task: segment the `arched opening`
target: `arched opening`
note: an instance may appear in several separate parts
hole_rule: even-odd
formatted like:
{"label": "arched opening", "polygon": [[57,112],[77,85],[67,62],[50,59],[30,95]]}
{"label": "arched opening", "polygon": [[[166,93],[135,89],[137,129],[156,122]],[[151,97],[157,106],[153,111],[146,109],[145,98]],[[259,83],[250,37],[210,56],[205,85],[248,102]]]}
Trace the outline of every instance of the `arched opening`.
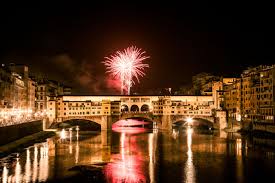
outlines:
{"label": "arched opening", "polygon": [[210,121],[205,119],[199,118],[193,118],[193,126],[194,126],[199,129],[207,129],[211,128],[212,129],[214,125],[215,124]]}
{"label": "arched opening", "polygon": [[131,108],[131,112],[138,112],[139,111],[139,107],[136,105],[132,105]]}
{"label": "arched opening", "polygon": [[149,106],[146,104],[145,104],[141,106],[141,111],[144,112],[149,112]]}
{"label": "arched opening", "polygon": [[129,110],[128,106],[124,104],[121,106],[121,112],[128,112]]}
{"label": "arched opening", "polygon": [[187,121],[188,118],[184,119],[182,119],[177,121],[173,123],[173,127],[179,127],[186,128],[188,126],[192,126],[193,128],[200,129],[208,129],[206,130],[210,129],[213,129],[214,124],[212,122],[205,119],[197,118],[192,118],[192,121],[193,122],[189,123]]}
{"label": "arched opening", "polygon": [[101,125],[95,122],[83,119],[71,119],[73,120],[68,120],[58,124],[57,128],[64,129],[69,128],[73,128],[77,126],[78,126],[81,131],[101,131]]}
{"label": "arched opening", "polygon": [[130,117],[132,118],[123,119],[119,120],[116,122],[112,124],[112,130],[116,132],[121,132],[128,133],[132,134],[139,133],[147,132],[153,129],[154,123],[152,120],[146,118],[140,117]]}

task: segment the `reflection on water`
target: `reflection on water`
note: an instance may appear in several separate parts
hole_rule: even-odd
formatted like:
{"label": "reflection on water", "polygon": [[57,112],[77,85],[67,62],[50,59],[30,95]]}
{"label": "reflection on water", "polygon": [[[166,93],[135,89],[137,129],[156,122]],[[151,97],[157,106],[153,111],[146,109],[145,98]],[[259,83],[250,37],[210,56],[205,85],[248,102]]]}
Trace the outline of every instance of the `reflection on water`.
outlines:
{"label": "reflection on water", "polygon": [[65,138],[66,140],[66,133],[65,129],[62,129],[61,133],[60,131],[60,139],[64,140]]}
{"label": "reflection on water", "polygon": [[[147,162],[146,157],[143,153],[142,146],[138,143],[142,140],[147,141],[149,146],[148,148],[149,152],[149,167],[149,174],[151,182],[154,182],[153,162],[154,136],[150,136],[153,134],[149,134],[148,139],[145,139],[145,136],[139,137],[135,135],[132,135],[133,129],[128,134],[124,132],[120,134],[120,150],[119,154],[112,154],[112,161],[106,165],[104,172],[106,176],[107,182],[146,182],[146,172],[148,171],[146,167]],[[139,129],[136,130],[139,131]]]}
{"label": "reflection on water", "polygon": [[184,182],[191,183],[195,182],[195,168],[193,162],[192,144],[192,138],[193,130],[192,128],[188,128],[186,131],[187,135],[187,159],[185,167],[185,175],[186,181]]}
{"label": "reflection on water", "polygon": [[[20,160],[22,159],[18,155],[15,159],[15,167],[13,163],[13,161],[11,164],[5,163],[4,164],[2,176],[2,182],[8,183],[9,182],[17,182],[15,183],[24,182],[43,182],[47,180],[48,178],[49,167],[48,156],[48,143],[46,142],[35,146],[35,147],[27,149],[25,159]],[[25,165],[23,169],[22,165]],[[37,152],[39,151],[40,153]],[[39,162],[38,160],[39,157]]]}
{"label": "reflection on water", "polygon": [[21,166],[19,161],[17,157],[17,161],[15,169],[15,181],[16,183],[20,183],[21,181]]}
{"label": "reflection on water", "polygon": [[[105,131],[98,133],[82,133],[75,129],[69,129],[60,131],[59,135],[49,139],[45,142],[36,144],[34,146],[27,148],[24,152],[4,158],[0,161],[0,173],[1,177],[0,182],[44,182],[50,180],[64,180],[65,183],[67,177],[80,176],[74,172],[68,171],[73,167],[79,165],[86,165],[90,166],[95,163],[106,162],[106,165],[101,168],[102,172],[105,176],[107,182],[218,182],[250,182],[260,177],[272,178],[275,172],[273,168],[275,161],[275,151],[264,149],[254,149],[250,142],[245,138],[235,134],[222,135],[218,134],[201,134],[190,128],[183,131],[174,129],[171,133],[154,130],[150,131],[142,129],[123,130],[118,132],[109,133]],[[78,178],[76,182],[81,181]],[[257,172],[257,174],[253,173],[248,172]]]}
{"label": "reflection on water", "polygon": [[7,165],[4,165],[3,170],[2,178],[2,182],[4,183],[8,182],[8,170],[6,166]]}
{"label": "reflection on water", "polygon": [[30,182],[31,180],[31,164],[30,155],[30,151],[31,150],[27,149],[26,153],[26,157],[25,172],[25,178],[26,182]]}

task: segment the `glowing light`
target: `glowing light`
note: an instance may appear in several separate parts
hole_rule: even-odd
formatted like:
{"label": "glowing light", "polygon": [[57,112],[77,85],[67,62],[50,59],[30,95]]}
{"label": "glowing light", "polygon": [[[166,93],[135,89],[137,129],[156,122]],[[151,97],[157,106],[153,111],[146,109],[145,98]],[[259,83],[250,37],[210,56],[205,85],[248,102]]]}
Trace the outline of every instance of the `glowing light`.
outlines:
{"label": "glowing light", "polygon": [[79,128],[77,127],[76,131],[77,130],[76,136],[77,138],[77,142],[79,139]]}
{"label": "glowing light", "polygon": [[121,158],[124,162],[125,158],[125,144],[124,146],[125,140],[125,133],[121,133],[120,141],[121,153]]}
{"label": "glowing light", "polygon": [[156,122],[153,122],[153,129],[157,129],[158,127]]}
{"label": "glowing light", "polygon": [[21,166],[19,160],[19,158],[17,158],[17,161],[15,169],[15,181],[16,183],[20,183],[21,181],[21,177],[22,179],[21,174]]}
{"label": "glowing light", "polygon": [[[48,142],[45,142],[40,145],[36,144],[34,146],[33,157],[31,156],[32,154],[32,148],[28,148],[26,151],[26,159],[24,169],[21,163],[23,163],[22,159],[20,162],[19,154],[17,154],[15,167],[14,165],[13,167],[13,163],[12,161],[12,166],[7,166],[11,168],[10,171],[6,168],[6,165],[4,165],[2,176],[3,182],[22,182],[26,183],[31,182],[46,182],[48,178],[49,173],[49,169]],[[11,173],[8,177],[8,175],[9,171]],[[40,154],[39,152],[40,149]],[[39,157],[39,162],[38,160]]]}
{"label": "glowing light", "polygon": [[72,128],[70,128],[69,131],[70,143],[72,139]]}
{"label": "glowing light", "polygon": [[3,183],[7,183],[8,181],[8,168],[7,170],[6,166],[4,166],[2,174],[2,181]]}
{"label": "glowing light", "polygon": [[139,182],[147,182],[146,180],[144,167],[144,163],[143,159],[139,153],[133,153],[135,154],[130,153],[128,153],[132,151],[137,152],[139,151],[138,147],[138,143],[136,141],[136,137],[134,136],[126,136],[126,134],[121,134],[120,141],[120,154],[112,154],[112,159],[116,161],[107,164],[104,169],[104,173],[108,182],[132,182],[130,183]]}
{"label": "glowing light", "polygon": [[241,121],[241,116],[242,115],[238,114],[237,113],[236,118],[237,121]]}
{"label": "glowing light", "polygon": [[76,131],[79,131],[80,130],[79,126],[76,126]]}
{"label": "glowing light", "polygon": [[40,147],[40,152],[39,169],[39,174],[38,181],[41,182],[45,182],[48,178],[48,173],[49,169],[48,164],[48,144],[46,143],[44,143],[43,146]]}
{"label": "glowing light", "polygon": [[0,110],[0,127],[3,126],[7,126],[19,124],[28,122],[34,120],[38,119],[42,119],[46,117],[46,115],[40,115],[40,112],[35,113],[31,110],[33,109],[17,108],[13,108],[11,109],[6,109]]}
{"label": "glowing light", "polygon": [[189,125],[193,122],[193,119],[191,117],[187,117],[187,119],[186,120]]}
{"label": "glowing light", "polygon": [[60,138],[62,139],[66,139],[66,133],[65,129],[62,129],[61,133],[60,134]]}
{"label": "glowing light", "polygon": [[26,159],[25,170],[25,182],[31,182],[31,164],[30,151],[28,148],[26,153],[27,153]]}
{"label": "glowing light", "polygon": [[75,151],[76,149],[75,156],[75,163],[77,164],[79,161],[79,136],[78,131],[77,129],[77,134],[76,135],[77,139],[76,144],[76,148]]}
{"label": "glowing light", "polygon": [[148,137],[148,142],[149,158],[150,158],[149,161],[149,172],[150,182],[155,182],[154,169],[154,162],[155,164],[154,160],[155,156],[154,157],[155,153],[155,145],[154,141],[155,135],[156,134],[150,133]]}
{"label": "glowing light", "polygon": [[187,128],[187,159],[185,167],[185,175],[186,181],[184,182],[191,183],[196,182],[195,173],[195,168],[193,162],[192,144],[192,139],[193,129],[191,128]]}
{"label": "glowing light", "polygon": [[133,127],[142,126],[150,124],[150,122],[136,120],[134,119],[129,119],[125,120],[120,120],[113,124],[112,127],[114,129],[120,127]]}
{"label": "glowing light", "polygon": [[115,78],[120,80],[121,86],[121,93],[122,95],[126,93],[126,94],[130,95],[130,89],[133,84],[135,84],[134,79],[135,77],[138,82],[139,82],[139,77],[143,77],[145,75],[144,70],[146,68],[150,65],[142,63],[144,62],[142,61],[150,57],[148,56],[144,56],[145,52],[140,49],[135,47],[136,46],[133,46],[129,47],[123,51],[118,51],[113,55],[109,57],[105,57],[106,60],[103,63],[105,64],[107,71],[107,73],[111,73],[111,75]]}
{"label": "glowing light", "polygon": [[35,144],[34,150],[34,154],[33,167],[33,172],[32,181],[35,182],[37,181],[38,167],[38,148]]}
{"label": "glowing light", "polygon": [[236,139],[236,154],[239,156],[243,155],[242,154],[242,139]]}
{"label": "glowing light", "polygon": [[69,129],[70,134],[69,132],[70,140],[69,148],[69,152],[71,155],[73,151],[72,150],[72,128]]}

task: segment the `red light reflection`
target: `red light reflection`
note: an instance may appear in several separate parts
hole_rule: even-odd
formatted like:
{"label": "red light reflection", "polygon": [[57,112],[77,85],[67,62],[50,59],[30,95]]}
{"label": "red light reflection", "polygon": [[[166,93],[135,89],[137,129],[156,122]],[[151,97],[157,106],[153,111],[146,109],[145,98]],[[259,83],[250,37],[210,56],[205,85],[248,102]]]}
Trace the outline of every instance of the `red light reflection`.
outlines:
{"label": "red light reflection", "polygon": [[131,134],[143,133],[149,131],[149,129],[147,128],[143,128],[150,124],[150,122],[136,120],[134,119],[128,119],[126,120],[120,120],[113,124],[112,126],[112,130],[116,132]]}
{"label": "red light reflection", "polygon": [[117,183],[124,182],[146,182],[146,176],[144,172],[148,172],[146,170],[144,158],[142,154],[138,152],[142,152],[139,148],[137,141],[136,136],[127,135],[126,133],[121,133],[120,142],[120,153],[118,154],[113,154],[112,157],[112,162],[106,165],[104,172],[108,183],[109,182],[113,182]]}
{"label": "red light reflection", "polygon": [[123,133],[131,134],[135,134],[147,132],[150,130],[146,128],[130,127],[117,127],[112,129],[114,130],[112,131]]}
{"label": "red light reflection", "polygon": [[144,125],[143,126],[150,124],[151,122],[142,121],[133,119],[128,119],[124,120],[120,120],[113,124],[112,127],[112,128],[123,127],[136,127]]}

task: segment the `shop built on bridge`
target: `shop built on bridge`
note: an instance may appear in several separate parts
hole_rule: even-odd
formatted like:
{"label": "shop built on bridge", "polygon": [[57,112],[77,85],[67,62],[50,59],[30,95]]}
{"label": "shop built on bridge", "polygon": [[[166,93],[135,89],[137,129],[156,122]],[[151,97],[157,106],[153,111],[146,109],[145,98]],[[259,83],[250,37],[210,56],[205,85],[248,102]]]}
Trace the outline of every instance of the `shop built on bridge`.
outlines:
{"label": "shop built on bridge", "polygon": [[47,103],[47,107],[49,122],[47,126],[49,126],[53,123],[59,123],[74,119],[85,119],[100,124],[102,130],[106,130],[111,129],[112,124],[121,119],[125,119],[133,117],[141,117],[156,122],[158,128],[163,129],[172,129],[173,124],[179,121],[184,121],[188,118],[192,118],[201,119],[213,123],[214,128],[219,129],[224,129],[227,125],[226,116],[226,112],[220,108],[220,100],[212,96],[130,96],[65,96],[49,97]]}

